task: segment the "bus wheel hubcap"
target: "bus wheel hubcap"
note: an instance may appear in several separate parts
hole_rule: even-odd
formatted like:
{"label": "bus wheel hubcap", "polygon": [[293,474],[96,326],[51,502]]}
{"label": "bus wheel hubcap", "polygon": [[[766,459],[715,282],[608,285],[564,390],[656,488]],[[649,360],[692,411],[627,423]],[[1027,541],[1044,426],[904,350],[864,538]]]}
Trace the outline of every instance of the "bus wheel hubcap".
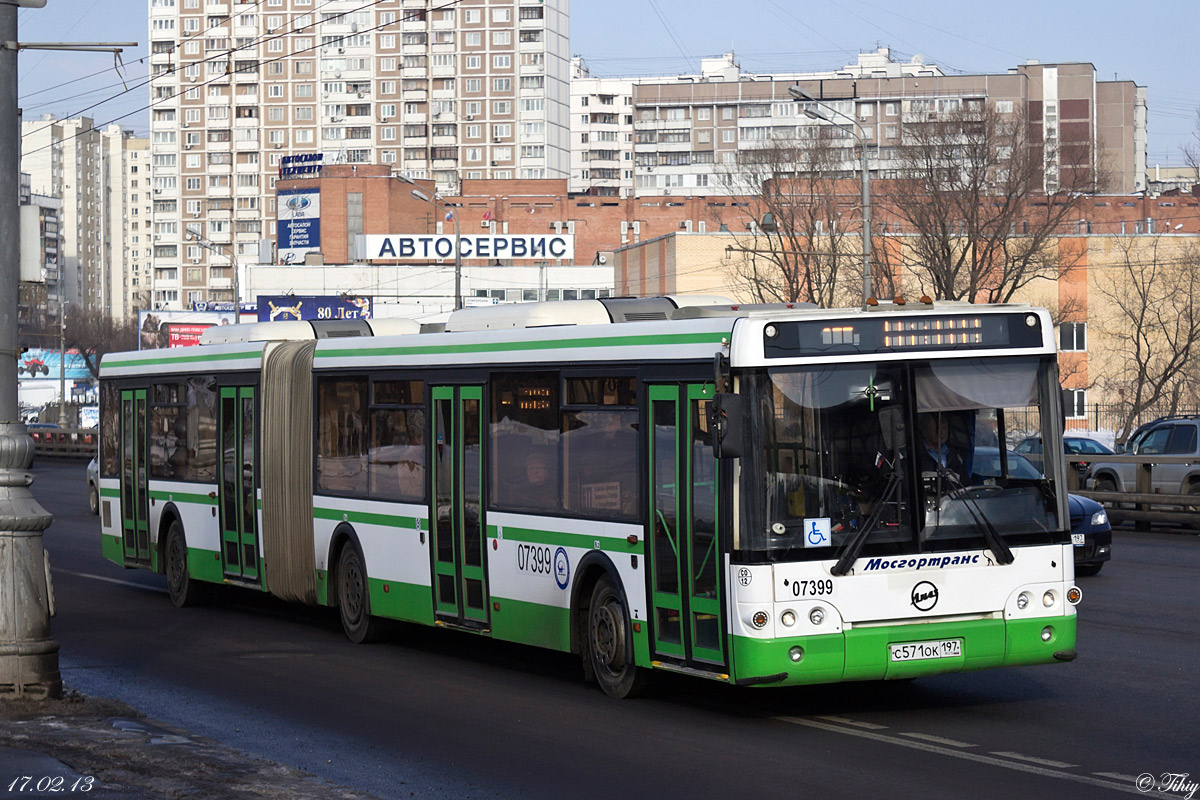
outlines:
{"label": "bus wheel hubcap", "polygon": [[616,612],[611,604],[606,604],[597,609],[593,624],[593,649],[600,664],[618,670],[623,667],[623,639],[620,622]]}
{"label": "bus wheel hubcap", "polygon": [[351,566],[347,573],[347,578],[344,584],[345,590],[345,595],[344,599],[351,617],[355,617],[359,614],[361,607],[361,593],[360,576],[357,570]]}

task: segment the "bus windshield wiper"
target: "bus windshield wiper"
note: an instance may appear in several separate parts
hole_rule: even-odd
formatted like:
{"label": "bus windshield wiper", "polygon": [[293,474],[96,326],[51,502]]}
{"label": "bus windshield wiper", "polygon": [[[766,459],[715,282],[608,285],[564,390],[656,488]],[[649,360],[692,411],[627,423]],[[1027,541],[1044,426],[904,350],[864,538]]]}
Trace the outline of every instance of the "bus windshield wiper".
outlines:
{"label": "bus windshield wiper", "polygon": [[901,472],[898,468],[892,471],[877,504],[864,524],[844,546],[842,553],[837,562],[830,570],[831,574],[838,576],[842,576],[846,574],[857,558],[870,535],[874,531],[882,517],[885,506],[897,492],[902,484],[900,477]]}
{"label": "bus windshield wiper", "polygon": [[996,557],[998,564],[1010,564],[1015,560],[1012,551],[986,515],[979,507],[975,499],[969,493],[972,487],[962,487],[958,477],[944,467],[938,466],[937,471],[940,476],[944,476],[961,486],[958,495],[955,499],[961,500],[975,524],[982,534],[986,544]]}

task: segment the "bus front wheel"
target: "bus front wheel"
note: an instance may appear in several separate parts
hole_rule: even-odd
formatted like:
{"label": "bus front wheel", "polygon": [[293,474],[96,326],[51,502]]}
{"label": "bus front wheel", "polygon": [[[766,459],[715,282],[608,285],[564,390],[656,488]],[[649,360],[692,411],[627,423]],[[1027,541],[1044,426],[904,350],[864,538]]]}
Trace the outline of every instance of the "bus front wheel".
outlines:
{"label": "bus front wheel", "polygon": [[338,564],[338,607],[343,628],[348,638],[354,643],[358,644],[376,641],[379,635],[377,621],[370,615],[369,589],[367,576],[362,555],[355,544],[349,542],[344,548]]}
{"label": "bus front wheel", "polygon": [[645,688],[646,674],[632,662],[632,647],[628,614],[623,600],[612,579],[605,574],[597,583],[593,591],[589,610],[588,633],[588,649],[595,678],[603,691],[613,698],[622,699],[639,694]]}

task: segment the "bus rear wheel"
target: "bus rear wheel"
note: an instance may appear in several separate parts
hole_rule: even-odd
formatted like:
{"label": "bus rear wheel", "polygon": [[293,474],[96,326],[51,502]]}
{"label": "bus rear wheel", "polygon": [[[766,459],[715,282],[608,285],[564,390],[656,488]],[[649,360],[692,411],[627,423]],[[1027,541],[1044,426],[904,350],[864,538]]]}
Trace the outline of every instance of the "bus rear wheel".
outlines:
{"label": "bus rear wheel", "polygon": [[210,587],[199,581],[192,580],[188,571],[186,541],[181,523],[177,520],[172,520],[167,533],[165,567],[169,597],[174,606],[181,608],[206,604],[210,597]]}
{"label": "bus rear wheel", "polygon": [[377,641],[379,637],[378,622],[370,615],[369,586],[363,558],[356,545],[349,542],[343,549],[338,565],[338,607],[343,628],[347,637],[351,642],[359,644]]}
{"label": "bus rear wheel", "polygon": [[632,647],[628,614],[623,600],[612,579],[605,574],[597,583],[592,594],[588,618],[588,647],[592,670],[601,689],[609,696],[618,699],[635,696],[644,691],[647,675],[632,662]]}

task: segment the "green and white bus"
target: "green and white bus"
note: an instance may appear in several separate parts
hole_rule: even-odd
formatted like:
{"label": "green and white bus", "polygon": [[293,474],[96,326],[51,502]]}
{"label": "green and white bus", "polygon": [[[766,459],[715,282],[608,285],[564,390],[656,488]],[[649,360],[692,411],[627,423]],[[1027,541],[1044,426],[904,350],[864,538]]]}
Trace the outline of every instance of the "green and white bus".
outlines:
{"label": "green and white bus", "polygon": [[200,604],[217,583],[248,587],[291,601],[335,607],[352,642],[376,638],[379,618],[433,625],[579,654],[586,676],[616,698],[632,694],[658,669],[743,685],[772,686],[917,677],[971,669],[1072,660],[1077,634],[1064,456],[1047,448],[1044,476],[1016,468],[1006,442],[1034,433],[1051,442],[1063,435],[1053,327],[1046,311],[1029,307],[897,302],[842,311],[800,306],[737,306],[719,298],[660,297],[464,308],[436,327],[405,320],[284,322],[214,328],[198,347],[110,354],[101,366],[101,487],[102,554],[118,564],[163,573],[175,605]]}

